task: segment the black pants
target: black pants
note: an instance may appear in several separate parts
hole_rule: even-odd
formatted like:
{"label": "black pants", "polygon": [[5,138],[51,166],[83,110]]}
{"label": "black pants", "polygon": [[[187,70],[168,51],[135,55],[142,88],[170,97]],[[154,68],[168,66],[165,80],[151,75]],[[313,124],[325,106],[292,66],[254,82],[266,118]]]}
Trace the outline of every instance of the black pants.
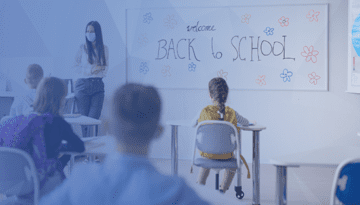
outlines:
{"label": "black pants", "polygon": [[[87,116],[95,119],[99,119],[101,114],[102,109],[104,100],[104,84],[101,78],[81,78],[76,81],[75,90],[75,100],[78,110],[81,115]],[[88,126],[82,126],[82,132],[84,137],[90,136],[90,129],[88,129]]]}

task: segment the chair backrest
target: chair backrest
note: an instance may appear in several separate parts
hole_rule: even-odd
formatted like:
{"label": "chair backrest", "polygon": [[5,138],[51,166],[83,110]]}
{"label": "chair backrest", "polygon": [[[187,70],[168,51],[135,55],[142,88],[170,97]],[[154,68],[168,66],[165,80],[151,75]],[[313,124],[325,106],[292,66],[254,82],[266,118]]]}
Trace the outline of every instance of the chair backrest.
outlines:
{"label": "chair backrest", "polygon": [[29,193],[34,192],[34,204],[38,204],[39,188],[39,184],[36,168],[34,163],[30,155],[26,152],[22,150],[14,148],[4,147],[0,147],[0,193],[8,195],[24,195]]}
{"label": "chair backrest", "polygon": [[196,128],[196,139],[195,143],[197,148],[201,151],[206,153],[217,154],[222,154],[229,153],[233,152],[236,148],[236,139],[238,136],[237,130],[235,126],[229,122],[225,121],[212,120],[210,121],[204,121],[198,124]]}
{"label": "chair backrest", "polygon": [[335,195],[338,199],[338,200],[344,204],[360,204],[360,158],[354,158],[343,161],[337,168],[335,174],[331,192],[331,205],[335,204]]}

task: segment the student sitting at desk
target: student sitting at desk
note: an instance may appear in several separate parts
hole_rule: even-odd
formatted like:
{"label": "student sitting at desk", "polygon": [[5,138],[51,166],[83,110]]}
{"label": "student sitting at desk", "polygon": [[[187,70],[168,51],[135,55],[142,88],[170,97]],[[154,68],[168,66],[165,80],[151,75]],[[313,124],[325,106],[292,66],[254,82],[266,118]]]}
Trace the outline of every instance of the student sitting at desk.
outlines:
{"label": "student sitting at desk", "polygon": [[137,84],[127,84],[116,90],[112,102],[112,132],[118,144],[117,145],[118,152],[109,153],[102,167],[96,164],[80,165],[74,169],[71,176],[61,185],[54,191],[41,199],[40,205],[57,205],[61,204],[66,205],[118,205],[123,204],[130,205],[163,205],[176,204],[180,205],[189,204],[195,204],[197,205],[208,204],[196,195],[195,191],[188,186],[182,178],[163,175],[159,173],[153,165],[148,161],[148,149],[151,142],[160,135],[162,128],[159,124],[161,112],[161,102],[160,97],[156,89],[152,87],[147,87]]}
{"label": "student sitting at desk", "polygon": [[[237,123],[238,123],[244,126],[249,126],[249,121],[245,118],[244,118],[231,108],[228,106],[225,107],[225,103],[227,99],[228,93],[228,87],[226,81],[222,78],[213,78],[209,83],[209,89],[210,97],[214,105],[209,105],[202,110],[199,116],[195,117],[197,118],[194,123],[195,126],[200,122],[208,120],[223,120],[227,121],[231,123],[236,127],[238,132],[241,130],[237,127]],[[223,180],[220,186],[220,192],[225,193],[228,189],[231,184],[233,178],[235,174],[236,168],[232,169],[226,169],[224,175]],[[200,151],[200,155],[207,158],[212,159],[223,159],[221,160],[229,159],[233,157],[233,153],[228,153],[220,155],[214,154],[204,153]],[[208,176],[210,172],[210,169],[200,168],[200,170],[197,182],[202,185],[205,185]],[[245,164],[247,166],[246,161]]]}
{"label": "student sitting at desk", "polygon": [[[67,90],[65,83],[61,79],[51,77],[42,79],[39,85],[33,105],[35,111],[27,116],[22,115],[8,120],[4,124],[0,125],[0,146],[17,148],[28,152],[33,158],[38,174],[40,185],[40,197],[53,189],[65,179],[63,171],[64,167],[70,159],[70,155],[65,155],[59,158],[59,152],[65,151],[82,152],[85,150],[83,141],[74,133],[70,125],[63,118],[59,112],[60,108],[63,106]],[[25,196],[19,196],[19,198],[33,200],[33,192]],[[62,141],[66,142],[64,145]]]}
{"label": "student sitting at desk", "polygon": [[32,64],[28,66],[26,73],[26,77],[23,81],[28,85],[29,89],[25,95],[15,97],[15,99],[11,107],[10,111],[10,115],[2,118],[1,123],[5,122],[7,120],[16,116],[25,115],[29,114],[33,111],[32,104],[35,98],[36,93],[36,89],[39,83],[43,77],[43,70],[41,66],[37,64]]}

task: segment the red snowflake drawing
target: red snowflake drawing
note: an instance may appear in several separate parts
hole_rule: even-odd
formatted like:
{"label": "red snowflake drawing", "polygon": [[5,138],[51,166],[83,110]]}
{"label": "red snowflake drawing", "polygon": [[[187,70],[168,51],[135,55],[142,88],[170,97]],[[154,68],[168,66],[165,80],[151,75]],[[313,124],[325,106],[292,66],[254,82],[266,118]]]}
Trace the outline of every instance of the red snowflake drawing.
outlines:
{"label": "red snowflake drawing", "polygon": [[315,51],[313,46],[308,47],[306,46],[303,47],[304,52],[303,52],[300,54],[304,57],[306,57],[306,62],[309,62],[310,60],[314,63],[318,62],[317,61],[317,57],[316,57],[319,53],[316,49]]}
{"label": "red snowflake drawing", "polygon": [[242,16],[242,20],[241,21],[242,23],[246,23],[249,24],[249,20],[251,17],[251,15],[250,14],[246,14]]}
{"label": "red snowflake drawing", "polygon": [[256,83],[260,85],[260,86],[265,85],[266,85],[265,76],[266,75],[259,75],[259,77],[260,78],[256,79]]}
{"label": "red snowflake drawing", "polygon": [[318,12],[313,11],[315,10],[310,10],[308,14],[306,15],[307,19],[308,17],[310,22],[314,21],[318,22],[318,15],[320,14],[319,10]]}
{"label": "red snowflake drawing", "polygon": [[140,37],[138,37],[138,42],[140,45],[141,46],[146,46],[148,42],[147,34],[145,33],[140,35],[142,36]]}
{"label": "red snowflake drawing", "polygon": [[225,78],[226,81],[227,79],[228,72],[224,72],[221,68],[221,70],[217,72],[218,77]]}
{"label": "red snowflake drawing", "polygon": [[164,18],[163,22],[164,20],[164,26],[168,28],[169,29],[174,29],[175,25],[177,25],[177,21],[175,19],[174,14],[170,15],[166,15],[168,16],[165,18]]}
{"label": "red snowflake drawing", "polygon": [[161,72],[163,73],[163,77],[165,77],[169,76],[170,77],[171,76],[170,72],[170,68],[171,68],[168,64],[166,67],[165,65]]}
{"label": "red snowflake drawing", "polygon": [[289,18],[285,18],[283,15],[279,20],[278,18],[278,21],[283,28],[285,26],[286,28],[289,24]]}
{"label": "red snowflake drawing", "polygon": [[321,77],[315,74],[317,73],[313,72],[310,74],[308,74],[309,79],[310,78],[309,82],[312,84],[316,85],[317,83],[317,79],[318,81]]}

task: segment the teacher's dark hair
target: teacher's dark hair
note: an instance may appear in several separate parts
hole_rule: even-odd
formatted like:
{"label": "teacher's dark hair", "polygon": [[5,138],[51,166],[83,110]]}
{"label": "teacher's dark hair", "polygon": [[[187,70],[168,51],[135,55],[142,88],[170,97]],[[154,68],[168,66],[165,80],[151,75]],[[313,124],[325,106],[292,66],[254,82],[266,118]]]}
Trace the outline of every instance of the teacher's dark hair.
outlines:
{"label": "teacher's dark hair", "polygon": [[89,25],[93,26],[94,28],[96,39],[95,45],[98,56],[96,56],[91,42],[85,37],[87,48],[88,58],[88,62],[93,65],[94,61],[93,57],[97,57],[97,65],[102,66],[106,66],[106,62],[105,55],[103,40],[101,27],[99,23],[96,21],[92,21],[88,23],[85,29],[85,34],[87,31],[87,29]]}
{"label": "teacher's dark hair", "polygon": [[215,101],[217,106],[218,106],[219,110],[220,117],[219,120],[224,120],[225,112],[225,104],[227,99],[228,93],[229,88],[226,82],[223,78],[217,77],[218,78],[213,78],[209,83],[209,90],[211,98]]}
{"label": "teacher's dark hair", "polygon": [[122,86],[115,91],[112,103],[112,113],[113,117],[112,124],[112,133],[120,143],[128,145],[141,145],[148,144],[154,137],[159,124],[161,108],[161,101],[160,96],[156,88],[151,86],[147,86],[131,83]]}

